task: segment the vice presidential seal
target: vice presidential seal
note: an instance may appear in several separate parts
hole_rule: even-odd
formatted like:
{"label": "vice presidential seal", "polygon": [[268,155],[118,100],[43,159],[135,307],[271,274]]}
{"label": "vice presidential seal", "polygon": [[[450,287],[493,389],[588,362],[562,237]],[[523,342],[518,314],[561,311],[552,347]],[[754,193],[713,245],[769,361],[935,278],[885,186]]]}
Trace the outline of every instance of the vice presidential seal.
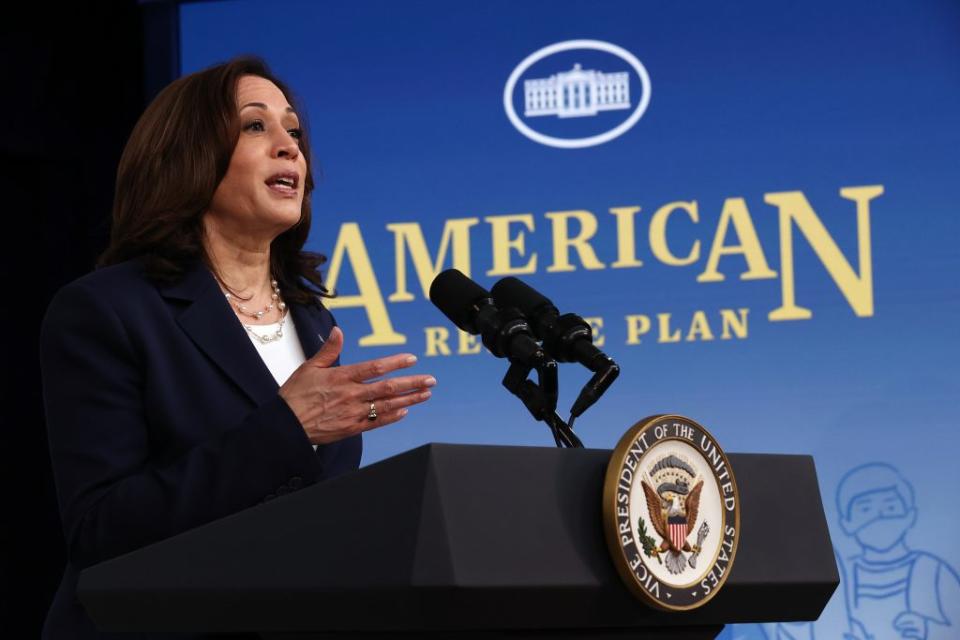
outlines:
{"label": "vice presidential seal", "polygon": [[712,436],[698,423],[679,415],[660,415],[641,420],[623,436],[614,451],[607,469],[603,497],[603,515],[606,540],[618,573],[633,593],[655,607],[668,610],[689,610],[701,606],[715,596],[726,580],[733,565],[739,538],[739,493],[729,461]]}

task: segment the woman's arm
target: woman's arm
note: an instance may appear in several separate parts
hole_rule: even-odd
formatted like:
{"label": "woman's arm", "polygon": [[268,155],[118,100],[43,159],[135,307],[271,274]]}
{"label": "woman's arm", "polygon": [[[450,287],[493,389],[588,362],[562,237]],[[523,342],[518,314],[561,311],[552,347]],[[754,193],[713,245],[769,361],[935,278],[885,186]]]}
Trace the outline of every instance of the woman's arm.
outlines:
{"label": "woman's arm", "polygon": [[319,471],[317,460],[299,421],[279,395],[248,413],[238,425],[200,442],[161,467],[152,462],[144,395],[144,367],[114,309],[97,293],[78,281],[57,294],[48,310],[41,331],[41,360],[47,423],[63,527],[72,563],[85,567],[257,504],[280,488],[315,482]]}

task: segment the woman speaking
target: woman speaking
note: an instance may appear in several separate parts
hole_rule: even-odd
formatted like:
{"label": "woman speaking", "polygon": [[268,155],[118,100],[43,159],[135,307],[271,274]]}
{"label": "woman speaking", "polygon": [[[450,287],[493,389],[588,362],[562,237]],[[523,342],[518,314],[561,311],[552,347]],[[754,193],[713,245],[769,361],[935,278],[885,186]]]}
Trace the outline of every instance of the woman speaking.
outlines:
{"label": "woman speaking", "polygon": [[136,124],[119,163],[110,244],[97,270],[60,290],[48,309],[41,332],[41,360],[49,441],[69,562],[45,624],[44,638],[101,638],[76,597],[77,577],[83,568],[358,467],[363,431],[401,421],[410,406],[426,400],[435,381],[430,375],[384,375],[412,366],[417,359],[409,353],[338,367],[343,335],[320,300],[329,294],[318,271],[325,258],[302,250],[311,226],[310,193],[314,187],[309,146],[288,89],[256,58],[242,58],[181,78],[159,93]]}

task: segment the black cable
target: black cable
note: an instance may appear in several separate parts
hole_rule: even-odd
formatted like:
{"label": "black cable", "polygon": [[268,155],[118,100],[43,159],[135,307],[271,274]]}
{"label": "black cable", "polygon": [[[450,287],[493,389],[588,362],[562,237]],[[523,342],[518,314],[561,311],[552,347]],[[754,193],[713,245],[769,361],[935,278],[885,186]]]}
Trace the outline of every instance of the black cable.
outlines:
{"label": "black cable", "polygon": [[553,435],[553,440],[559,450],[564,448],[563,440],[560,437],[560,433],[557,428],[550,424],[550,431]]}
{"label": "black cable", "polygon": [[583,448],[583,444],[580,440],[572,431],[559,415],[554,412],[552,416],[548,416],[545,418],[551,426],[551,428],[557,431],[563,444],[562,446],[566,448]]}

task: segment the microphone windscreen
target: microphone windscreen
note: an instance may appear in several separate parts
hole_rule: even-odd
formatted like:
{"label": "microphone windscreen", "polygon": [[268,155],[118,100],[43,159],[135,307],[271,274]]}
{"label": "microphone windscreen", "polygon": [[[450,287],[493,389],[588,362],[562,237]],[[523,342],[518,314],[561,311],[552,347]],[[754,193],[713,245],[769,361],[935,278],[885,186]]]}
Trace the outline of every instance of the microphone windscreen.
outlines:
{"label": "microphone windscreen", "polygon": [[456,269],[448,269],[439,274],[432,282],[429,293],[430,300],[437,307],[459,328],[475,335],[478,331],[474,325],[474,316],[477,310],[478,301],[491,298],[491,294],[475,282]]}
{"label": "microphone windscreen", "polygon": [[492,288],[492,294],[497,306],[501,308],[514,307],[520,310],[523,314],[531,319],[537,315],[536,311],[546,306],[554,307],[553,303],[539,292],[515,277],[506,277],[497,282]]}

